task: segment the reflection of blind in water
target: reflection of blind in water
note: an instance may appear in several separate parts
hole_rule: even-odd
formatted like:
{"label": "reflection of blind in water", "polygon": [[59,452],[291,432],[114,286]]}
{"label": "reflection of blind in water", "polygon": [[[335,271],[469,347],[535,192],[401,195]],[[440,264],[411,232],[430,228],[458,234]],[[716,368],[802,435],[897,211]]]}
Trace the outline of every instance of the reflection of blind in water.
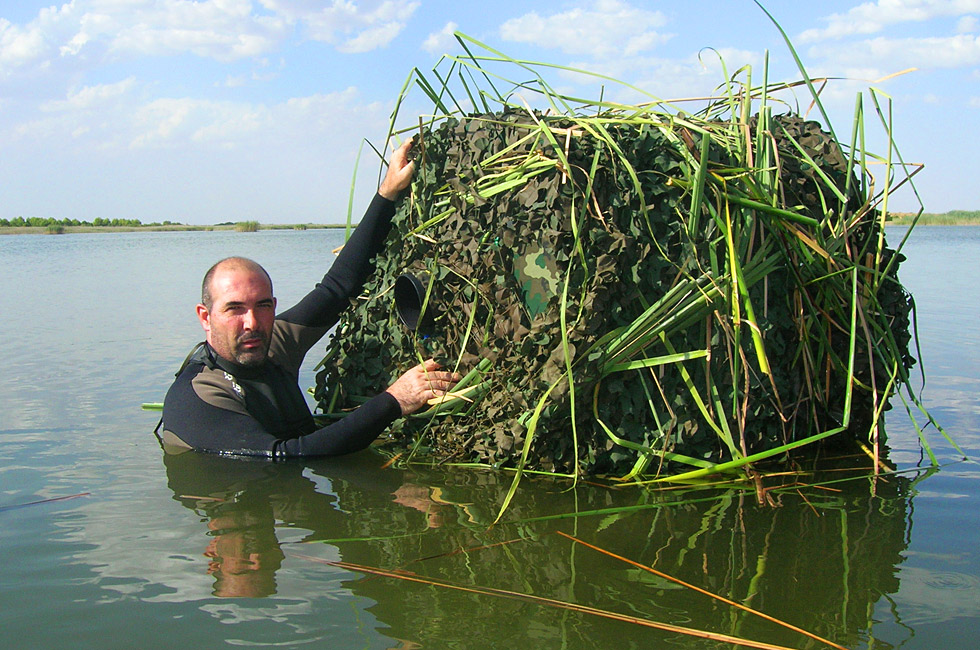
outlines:
{"label": "reflection of blind in water", "polygon": [[[694,490],[682,493],[652,493],[640,498],[650,505],[636,508],[636,492],[578,488],[577,512],[595,512],[574,521],[578,536],[591,543],[845,645],[856,642],[869,624],[868,614],[882,596],[898,592],[898,570],[904,558],[911,505],[908,478],[892,475],[872,487],[867,479],[835,484],[832,491],[800,487],[806,500],[794,489],[770,493],[779,507],[759,506],[752,492]],[[573,521],[546,519],[571,503],[545,486],[522,485],[520,499],[506,515],[531,522],[516,530],[511,526],[489,527],[509,486],[509,477],[492,474],[432,474],[432,481],[452,481],[438,490],[441,520],[460,524],[440,534],[379,541],[373,544],[338,544],[344,557],[355,553],[361,564],[386,568],[396,566],[435,578],[532,593],[664,621],[684,620],[686,625],[708,629],[737,615],[746,638],[768,638],[773,626],[657,577],[584,548],[572,550],[567,540],[546,533],[557,525],[566,531]],[[459,611],[460,595],[429,588],[424,599],[405,599],[400,595],[405,587],[377,578],[350,582],[353,592],[379,602],[373,612],[392,628],[392,635],[438,646],[449,637],[444,629],[418,630],[417,622],[437,611]],[[474,602],[472,613],[459,612],[474,638],[499,634],[500,620],[478,612],[507,605]],[[369,538],[403,525],[351,516],[344,530],[353,537]],[[535,612],[535,629],[550,634],[570,634],[559,616]],[[574,625],[582,647],[587,647],[595,623],[585,618]],[[342,502],[355,505],[362,499],[357,488],[343,483],[337,490]],[[421,521],[406,511],[405,529],[420,530]],[[453,554],[457,544],[472,551]]]}

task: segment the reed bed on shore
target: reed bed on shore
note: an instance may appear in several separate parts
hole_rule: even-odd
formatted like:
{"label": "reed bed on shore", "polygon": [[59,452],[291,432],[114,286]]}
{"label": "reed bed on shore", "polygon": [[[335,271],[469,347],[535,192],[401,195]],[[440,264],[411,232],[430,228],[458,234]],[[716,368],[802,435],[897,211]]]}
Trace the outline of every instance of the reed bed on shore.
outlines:
{"label": "reed bed on shore", "polygon": [[260,229],[260,225],[258,221],[251,221],[245,221],[237,222],[235,226],[235,231],[240,232],[256,232]]}

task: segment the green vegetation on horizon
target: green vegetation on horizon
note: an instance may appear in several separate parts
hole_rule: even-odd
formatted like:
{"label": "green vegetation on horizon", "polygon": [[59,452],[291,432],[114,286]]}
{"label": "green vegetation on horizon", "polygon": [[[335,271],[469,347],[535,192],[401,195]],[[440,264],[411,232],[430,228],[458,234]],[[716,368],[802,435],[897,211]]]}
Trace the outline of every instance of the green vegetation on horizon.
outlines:
{"label": "green vegetation on horizon", "polygon": [[945,213],[923,213],[917,216],[916,213],[889,213],[886,223],[897,225],[907,225],[915,223],[917,225],[980,225],[980,211],[953,210]]}
{"label": "green vegetation on horizon", "polygon": [[320,224],[306,223],[284,224],[263,224],[257,221],[225,222],[208,225],[192,225],[169,221],[144,223],[137,219],[110,219],[97,218],[91,221],[34,217],[29,218],[17,217],[13,219],[0,218],[0,234],[56,234],[75,233],[145,231],[199,231],[232,230],[243,232],[253,232],[257,230],[296,230],[346,228],[346,224]]}
{"label": "green vegetation on horizon", "polygon": [[0,228],[7,227],[32,227],[47,228],[59,226],[72,227],[140,227],[183,225],[175,222],[167,221],[144,224],[138,219],[114,219],[96,218],[91,221],[66,218],[60,220],[52,217],[32,217],[25,219],[22,215],[12,219],[0,218]]}

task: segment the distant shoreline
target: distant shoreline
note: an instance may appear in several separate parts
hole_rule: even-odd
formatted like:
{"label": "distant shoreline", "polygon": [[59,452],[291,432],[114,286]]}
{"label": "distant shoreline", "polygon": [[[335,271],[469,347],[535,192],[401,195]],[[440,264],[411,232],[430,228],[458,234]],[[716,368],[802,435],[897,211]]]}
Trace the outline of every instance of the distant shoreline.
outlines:
{"label": "distant shoreline", "polygon": [[[980,225],[980,211],[962,211],[958,210],[940,214],[930,213],[922,213],[915,225],[971,226]],[[915,219],[915,213],[890,213],[889,218],[886,222],[887,225],[911,225]]]}
{"label": "distant shoreline", "polygon": [[[230,231],[253,232],[257,230],[313,230],[346,228],[347,224],[258,224],[254,222],[245,222],[251,227],[245,230],[242,223],[233,224],[227,223],[208,225],[171,224],[161,225],[157,224],[133,226],[96,226],[92,225],[64,226],[0,226],[0,235],[45,234],[57,235],[62,234],[138,232],[193,232]],[[915,223],[920,226],[980,226],[980,211],[953,211],[946,213],[922,213]],[[915,213],[891,213],[886,221],[886,225],[911,225],[915,219]]]}
{"label": "distant shoreline", "polygon": [[[0,227],[0,235],[21,235],[26,234],[47,235],[90,233],[154,232],[189,232],[234,231],[249,232],[244,230],[237,224],[199,225],[171,224],[169,225],[122,226],[61,226],[56,228],[41,226],[16,226]],[[301,231],[306,230],[339,229],[347,228],[346,224],[259,224],[256,230],[294,230]]]}

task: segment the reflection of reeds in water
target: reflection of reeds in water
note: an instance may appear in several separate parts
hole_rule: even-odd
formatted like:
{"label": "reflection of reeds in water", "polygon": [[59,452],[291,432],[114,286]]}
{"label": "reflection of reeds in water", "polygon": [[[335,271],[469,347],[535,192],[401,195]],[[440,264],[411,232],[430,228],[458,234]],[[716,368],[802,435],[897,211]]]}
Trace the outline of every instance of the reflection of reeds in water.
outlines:
{"label": "reflection of reeds in water", "polygon": [[[341,561],[329,561],[306,555],[294,555],[311,561],[320,562],[359,573],[417,583],[445,589],[457,590],[478,595],[522,601],[652,628],[671,633],[728,643],[746,647],[768,649],[782,649],[785,647],[724,634],[664,623],[556,599],[489,587],[459,584],[440,579],[429,578],[403,569],[390,570]],[[830,647],[845,650],[844,647],[805,630],[676,578],[662,572],[596,546],[561,531],[555,531],[558,535],[611,557],[735,608],[761,618]],[[459,550],[467,554],[499,546],[495,544],[474,549]],[[509,540],[507,544],[514,543],[519,540]]]}
{"label": "reflection of reeds in water", "polygon": [[[655,621],[604,610],[594,607],[518,592],[487,587],[463,585],[447,581],[429,578],[405,571],[391,571],[376,567],[366,566],[339,561],[327,561],[312,557],[299,555],[298,557],[363,574],[391,578],[445,589],[456,590],[478,595],[516,600],[632,624],[681,635],[764,650],[791,650],[785,647],[723,634]],[[814,635],[792,628],[835,648],[845,649],[841,646],[827,642]],[[768,619],[786,625],[772,618]]]}
{"label": "reflection of reeds in water", "polygon": [[749,613],[825,644],[829,646],[845,650],[842,646],[835,644],[812,633],[777,619],[739,603],[715,594],[671,576],[658,570],[598,547],[561,531],[555,531],[560,535],[577,543],[626,563],[657,576],[665,579],[724,603],[732,607]]}
{"label": "reflection of reeds in water", "polygon": [[[561,511],[570,501],[544,492],[540,482],[521,491],[501,523],[488,528],[508,487],[498,475],[427,472],[413,480],[431,487],[442,526],[421,528],[406,509],[404,522],[381,521],[392,513],[374,513],[360,491],[340,484],[337,497],[354,513],[343,528],[326,532],[327,541],[339,549],[344,569],[372,576],[346,583],[357,594],[378,601],[374,613],[391,628],[392,635],[439,647],[460,631],[453,627],[418,625],[453,611],[452,620],[467,619],[467,636],[492,638],[499,633],[499,618],[475,612],[509,611],[494,601],[517,598],[543,608],[534,618],[537,631],[565,639],[570,647],[588,647],[588,639],[610,633],[600,622],[588,623],[591,618],[621,613],[622,621],[682,624],[683,628],[666,634],[707,632],[784,647],[853,647],[874,629],[871,613],[879,599],[898,591],[897,567],[903,562],[913,482],[902,474],[868,478],[869,465],[846,459],[837,470],[764,479],[759,489],[661,488],[640,493],[627,489],[580,487],[575,511]],[[385,532],[416,530],[413,540],[385,536]],[[549,609],[579,612],[573,619],[544,612]],[[415,586],[395,587],[392,580],[410,580]],[[777,507],[759,506],[769,496]]]}

